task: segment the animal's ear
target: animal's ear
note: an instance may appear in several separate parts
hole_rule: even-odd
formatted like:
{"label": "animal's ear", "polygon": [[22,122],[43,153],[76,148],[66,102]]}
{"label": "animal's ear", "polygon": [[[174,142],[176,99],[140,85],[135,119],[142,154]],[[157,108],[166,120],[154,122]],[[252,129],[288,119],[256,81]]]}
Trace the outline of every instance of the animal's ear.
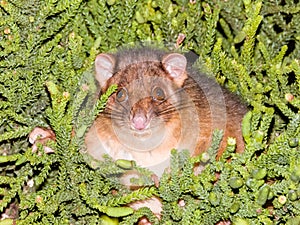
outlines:
{"label": "animal's ear", "polygon": [[162,60],[163,65],[164,67],[168,72],[170,76],[175,82],[178,86],[182,86],[186,78],[187,80],[187,75],[186,71],[187,61],[185,57],[185,56],[182,55],[177,53],[171,53],[166,55],[165,55]]}
{"label": "animal's ear", "polygon": [[115,59],[112,55],[106,54],[103,53],[98,55],[95,60],[95,69],[96,73],[95,75],[96,79],[99,83],[101,87],[105,86],[107,80],[113,76],[113,72],[115,64]]}

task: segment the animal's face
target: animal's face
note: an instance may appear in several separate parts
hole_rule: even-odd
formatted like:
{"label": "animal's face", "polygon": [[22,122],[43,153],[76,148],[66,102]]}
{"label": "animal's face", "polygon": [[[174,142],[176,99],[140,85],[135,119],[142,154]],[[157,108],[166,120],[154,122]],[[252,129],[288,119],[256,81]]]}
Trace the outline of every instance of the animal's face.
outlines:
{"label": "animal's face", "polygon": [[186,60],[184,56],[176,53],[170,53],[157,60],[143,59],[136,62],[124,63],[125,59],[119,59],[113,55],[101,54],[96,58],[96,78],[100,85],[103,94],[111,84],[117,84],[119,90],[109,98],[105,111],[100,116],[99,123],[110,123],[113,129],[113,133],[120,143],[123,143],[126,148],[133,149],[140,151],[149,151],[149,149],[155,149],[167,140],[171,143],[180,136],[181,116],[179,112],[184,98],[182,95],[182,86],[187,78],[186,67]]}
{"label": "animal's face", "polygon": [[150,130],[160,129],[173,119],[178,119],[179,115],[178,112],[183,103],[182,87],[178,86],[169,78],[168,73],[158,62],[143,62],[145,63],[134,64],[129,66],[113,75],[107,82],[108,86],[112,84],[118,84],[118,91],[110,97],[108,104],[104,113],[108,116],[110,116],[116,126],[123,129],[127,129],[140,135]]}
{"label": "animal's face", "polygon": [[[110,96],[105,109],[97,118],[94,125],[96,136],[92,135],[93,131],[89,132],[87,144],[90,154],[99,158],[101,148],[114,158],[133,159],[143,166],[157,165],[157,163],[165,163],[169,156],[171,148],[186,149],[194,149],[197,143],[199,130],[199,123],[198,114],[190,94],[186,89],[186,83],[189,79],[187,74],[186,67],[187,61],[183,55],[176,53],[169,53],[154,56],[144,52],[131,52],[128,58],[123,53],[121,58],[117,55],[103,54],[98,55],[95,62],[96,72],[96,78],[101,88],[101,93],[104,93],[112,84],[116,84],[118,88],[117,92]],[[100,141],[101,146],[91,145],[91,140],[94,142]],[[192,87],[189,83],[188,90]],[[161,169],[166,166],[161,165]]]}

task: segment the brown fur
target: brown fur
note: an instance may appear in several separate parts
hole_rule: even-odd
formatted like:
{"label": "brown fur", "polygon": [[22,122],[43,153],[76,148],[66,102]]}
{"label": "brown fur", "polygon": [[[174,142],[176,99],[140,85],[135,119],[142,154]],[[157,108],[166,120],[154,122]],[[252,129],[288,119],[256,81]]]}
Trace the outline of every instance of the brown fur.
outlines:
{"label": "brown fur", "polygon": [[[120,52],[115,55],[101,54],[97,57],[95,64],[96,68],[96,77],[101,87],[101,93],[105,92],[110,85],[117,84],[119,92],[113,94],[109,99],[104,112],[100,114],[87,134],[85,140],[88,153],[96,159],[102,160],[102,153],[107,153],[115,159],[134,159],[138,165],[149,168],[159,176],[167,166],[171,148],[191,149],[191,155],[197,155],[206,150],[210,145],[214,129],[224,129],[224,136],[219,149],[218,157],[223,153],[228,137],[235,137],[237,142],[237,151],[241,152],[244,148],[244,144],[241,129],[241,121],[247,109],[236,96],[221,87],[213,80],[195,70],[186,67],[186,58],[176,53],[169,53],[147,48],[145,49],[131,49],[127,51]],[[149,207],[159,219],[163,207],[159,198],[153,197],[144,201],[138,201],[128,204],[135,210],[142,207]],[[129,177],[138,175],[131,171],[122,177],[121,182],[132,188]],[[163,101],[157,101],[155,93],[156,87],[160,88],[159,94],[166,97]],[[141,218],[138,224],[151,224],[147,218]]]}
{"label": "brown fur", "polygon": [[[213,129],[224,129],[224,135],[218,155],[220,156],[225,148],[228,137],[235,137],[237,141],[237,151],[242,152],[244,144],[241,132],[241,121],[247,109],[236,96],[221,87],[208,77],[192,69],[186,68],[185,62],[181,62],[177,53],[166,53],[158,50],[145,48],[147,49],[133,49],[112,55],[102,55],[96,64],[96,77],[101,86],[101,93],[105,92],[110,85],[117,84],[119,89],[126,88],[128,96],[125,102],[118,102],[116,93],[110,97],[106,108],[98,117],[86,137],[86,143],[88,151],[94,158],[102,160],[100,148],[102,148],[115,159],[122,158],[135,160],[138,165],[155,169],[156,164],[168,159],[171,148],[190,149],[192,155],[197,155],[207,149],[211,143]],[[131,120],[136,115],[142,115],[142,117],[150,127],[143,132],[138,132],[132,128],[135,124]],[[155,101],[151,96],[155,86],[161,87],[167,97],[163,102]],[[131,150],[132,144],[136,150]],[[175,76],[169,75],[174,71]],[[163,171],[159,168],[159,175]]]}

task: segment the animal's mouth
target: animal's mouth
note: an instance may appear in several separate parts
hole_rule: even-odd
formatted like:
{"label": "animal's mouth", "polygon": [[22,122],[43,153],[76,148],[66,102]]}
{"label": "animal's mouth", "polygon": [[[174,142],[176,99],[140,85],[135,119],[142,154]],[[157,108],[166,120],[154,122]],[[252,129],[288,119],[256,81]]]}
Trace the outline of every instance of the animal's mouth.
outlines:
{"label": "animal's mouth", "polygon": [[134,137],[141,139],[146,139],[153,135],[153,127],[149,126],[151,125],[151,119],[148,119],[144,116],[140,116],[140,115],[132,118],[130,126],[131,132]]}
{"label": "animal's mouth", "polygon": [[142,139],[146,139],[152,136],[153,132],[152,130],[148,128],[149,129],[139,130],[133,130],[132,133],[133,136],[142,140]]}
{"label": "animal's mouth", "polygon": [[129,126],[130,130],[128,134],[130,133],[131,136],[140,141],[144,142],[151,141],[154,137],[154,139],[158,136],[160,136],[164,129],[165,125],[162,121],[158,120],[151,114],[138,113],[130,116]]}
{"label": "animal's mouth", "polygon": [[166,137],[170,134],[170,130],[168,130],[167,124],[159,117],[155,116],[155,113],[150,113],[138,112],[136,113],[130,113],[129,117],[125,123],[114,123],[114,131],[116,136],[118,140],[127,151],[131,152],[136,152],[140,153],[145,152],[151,152],[154,150],[159,149],[161,145],[167,141]]}

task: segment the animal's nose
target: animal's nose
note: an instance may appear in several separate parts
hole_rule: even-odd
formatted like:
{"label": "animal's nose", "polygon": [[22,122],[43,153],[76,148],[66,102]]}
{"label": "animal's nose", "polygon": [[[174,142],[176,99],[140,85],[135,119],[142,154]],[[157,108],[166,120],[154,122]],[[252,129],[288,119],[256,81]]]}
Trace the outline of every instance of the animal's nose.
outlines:
{"label": "animal's nose", "polygon": [[132,126],[136,129],[138,130],[142,130],[146,128],[148,124],[148,122],[146,116],[141,113],[134,115],[134,118],[133,116],[131,123],[132,121]]}

